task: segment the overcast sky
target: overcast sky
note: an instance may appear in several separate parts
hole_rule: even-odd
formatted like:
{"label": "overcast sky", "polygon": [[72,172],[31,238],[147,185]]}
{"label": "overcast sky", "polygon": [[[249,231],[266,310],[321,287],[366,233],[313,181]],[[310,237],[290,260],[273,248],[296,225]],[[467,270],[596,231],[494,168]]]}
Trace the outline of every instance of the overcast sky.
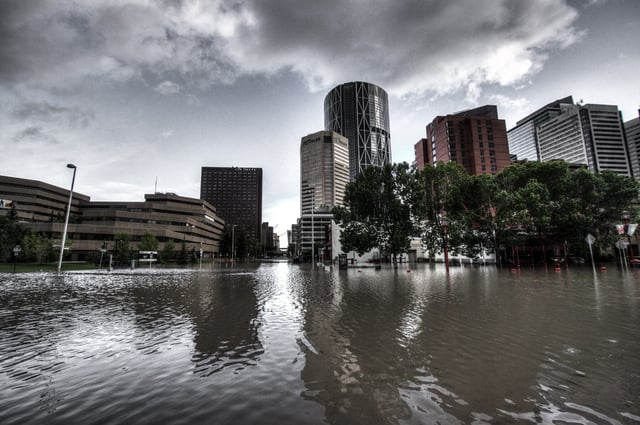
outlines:
{"label": "overcast sky", "polygon": [[638,116],[640,101],[640,0],[243,0],[0,0],[0,174],[69,186],[72,174],[65,164],[77,164],[76,190],[96,200],[143,200],[144,194],[157,190],[198,198],[201,166],[261,167],[264,171],[263,216],[282,235],[299,216],[299,144],[302,136],[324,129],[323,98],[335,85],[357,80],[376,83],[390,94],[391,144],[393,162],[413,162],[413,146],[425,133],[425,125],[435,117],[485,104],[496,104],[509,129],[522,117],[546,103],[568,95],[588,103],[618,104],[626,121]]}

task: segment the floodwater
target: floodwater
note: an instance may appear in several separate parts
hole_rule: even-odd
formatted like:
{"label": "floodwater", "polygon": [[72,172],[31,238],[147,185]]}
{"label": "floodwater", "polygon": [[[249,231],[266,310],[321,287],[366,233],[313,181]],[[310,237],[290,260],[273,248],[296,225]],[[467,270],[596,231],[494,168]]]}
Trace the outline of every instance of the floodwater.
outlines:
{"label": "floodwater", "polygon": [[313,270],[303,266],[281,263],[234,269],[217,267],[209,270],[148,270],[53,274],[0,274],[0,424],[487,424],[518,423],[569,424],[640,424],[640,276],[638,272],[613,269],[595,274],[589,267],[564,270],[523,269],[518,272],[487,267],[452,268],[448,277],[442,265],[392,269]]}

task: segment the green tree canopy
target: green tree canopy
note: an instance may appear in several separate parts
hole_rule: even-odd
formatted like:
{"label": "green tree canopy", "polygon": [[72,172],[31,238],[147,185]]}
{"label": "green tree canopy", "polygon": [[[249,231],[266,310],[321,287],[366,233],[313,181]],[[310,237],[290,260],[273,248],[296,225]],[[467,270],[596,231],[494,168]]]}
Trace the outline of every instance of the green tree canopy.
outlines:
{"label": "green tree canopy", "polygon": [[160,259],[162,262],[166,262],[174,260],[176,256],[175,249],[175,243],[171,238],[164,243],[164,246],[160,254]]}
{"label": "green tree canopy", "polygon": [[446,215],[449,221],[447,228],[447,241],[449,248],[455,251],[462,243],[462,232],[464,226],[467,208],[464,203],[463,190],[465,180],[468,176],[464,169],[458,164],[451,162],[446,163],[439,161],[435,166],[428,165],[416,175],[422,189],[422,195],[418,209],[421,219],[421,237],[424,245],[430,253],[442,252],[444,248],[444,228],[442,224],[442,218]]}
{"label": "green tree canopy", "polygon": [[114,236],[114,261],[118,264],[125,264],[129,262],[130,258],[130,243],[131,237],[129,234],[119,233]]}
{"label": "green tree canopy", "polygon": [[138,249],[141,251],[157,251],[158,249],[159,243],[155,236],[146,231],[142,236],[139,244],[138,245]]}
{"label": "green tree canopy", "polygon": [[375,248],[379,248],[381,252],[389,254],[395,259],[398,254],[406,252],[409,248],[411,237],[417,234],[420,216],[416,208],[420,207],[421,191],[415,175],[406,162],[398,164],[388,164],[382,167],[367,167],[355,181],[348,184],[345,191],[344,206],[333,207],[334,220],[341,226],[342,233],[340,239],[344,251],[356,251],[361,255]]}

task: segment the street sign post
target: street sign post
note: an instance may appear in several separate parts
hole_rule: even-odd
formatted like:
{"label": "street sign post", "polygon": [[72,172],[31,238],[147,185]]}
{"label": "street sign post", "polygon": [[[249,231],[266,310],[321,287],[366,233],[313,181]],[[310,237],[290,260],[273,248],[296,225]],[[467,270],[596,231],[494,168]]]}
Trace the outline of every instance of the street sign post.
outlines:
{"label": "street sign post", "polygon": [[587,243],[589,246],[590,253],[592,265],[594,273],[596,272],[593,254],[592,247],[592,246],[596,239],[593,235],[589,233],[586,237],[585,239]]}
{"label": "street sign post", "polygon": [[17,272],[16,271],[16,267],[17,257],[20,253],[21,251],[21,247],[20,245],[16,245],[13,250],[14,258],[14,266],[13,273]]}

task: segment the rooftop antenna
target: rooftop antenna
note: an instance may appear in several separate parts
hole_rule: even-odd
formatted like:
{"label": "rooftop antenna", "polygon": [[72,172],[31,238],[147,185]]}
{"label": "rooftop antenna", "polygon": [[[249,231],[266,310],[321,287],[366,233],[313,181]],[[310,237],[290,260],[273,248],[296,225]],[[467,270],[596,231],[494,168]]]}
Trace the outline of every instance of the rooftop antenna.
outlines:
{"label": "rooftop antenna", "polygon": [[157,179],[158,181],[157,175],[155,179],[154,193],[156,194],[158,193],[157,190]]}

